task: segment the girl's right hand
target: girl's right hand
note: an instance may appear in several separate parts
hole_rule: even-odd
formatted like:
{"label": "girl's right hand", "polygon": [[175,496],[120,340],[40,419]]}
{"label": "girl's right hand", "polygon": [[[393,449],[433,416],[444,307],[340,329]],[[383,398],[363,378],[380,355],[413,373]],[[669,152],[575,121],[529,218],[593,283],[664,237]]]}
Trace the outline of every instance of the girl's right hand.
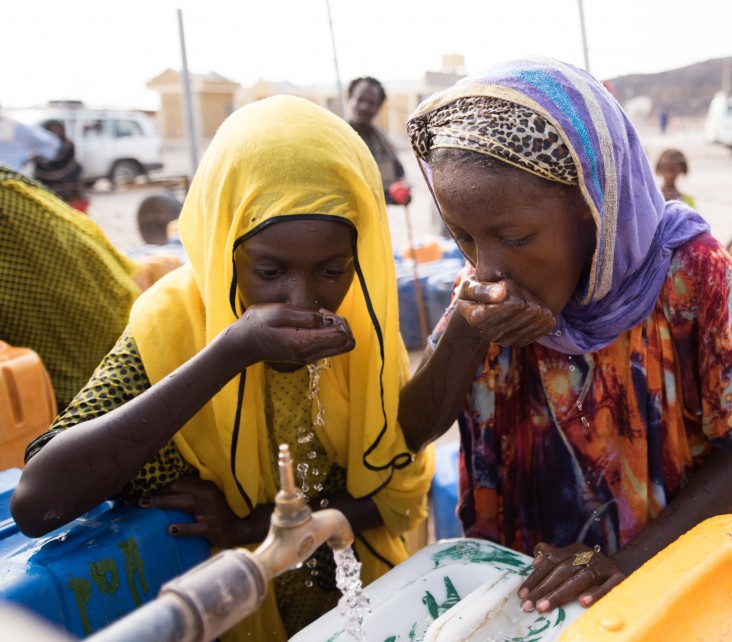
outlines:
{"label": "girl's right hand", "polygon": [[346,319],[324,309],[315,311],[284,304],[255,304],[246,309],[241,317],[222,333],[237,342],[232,349],[245,360],[251,363],[259,362],[306,364],[347,352],[354,348],[355,340]]}
{"label": "girl's right hand", "polygon": [[546,335],[555,327],[556,320],[552,312],[537,301],[511,280],[495,282],[481,282],[469,277],[461,283],[458,295],[457,309],[470,326],[477,330],[482,337],[491,342],[506,346],[525,346]]}

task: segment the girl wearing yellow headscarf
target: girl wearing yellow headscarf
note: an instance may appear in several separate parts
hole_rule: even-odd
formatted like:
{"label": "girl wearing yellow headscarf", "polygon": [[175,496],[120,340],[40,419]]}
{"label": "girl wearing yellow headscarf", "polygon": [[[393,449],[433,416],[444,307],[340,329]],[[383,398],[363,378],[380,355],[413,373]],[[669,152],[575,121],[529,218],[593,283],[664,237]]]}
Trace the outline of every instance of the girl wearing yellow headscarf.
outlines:
{"label": "girl wearing yellow headscarf", "polygon": [[[87,385],[46,434],[29,447],[27,465],[13,497],[13,514],[22,531],[35,536],[61,526],[111,496],[140,497],[140,505],[188,510],[196,522],[171,526],[171,535],[204,535],[214,547],[254,545],[265,537],[276,489],[275,454],[279,443],[288,442],[299,464],[299,481],[314,510],[326,505],[343,510],[357,533],[356,548],[365,585],[408,556],[400,536],[424,518],[433,461],[429,449],[415,455],[407,449],[397,419],[399,391],[409,375],[407,355],[398,332],[397,292],[380,175],[366,147],[346,122],[301,98],[276,97],[246,106],[229,117],[214,137],[195,176],[178,224],[189,262],[146,291],[133,308],[128,328]],[[280,577],[261,609],[223,639],[282,640],[337,603],[330,565],[321,561]],[[328,357],[332,366],[322,371],[317,398],[310,398],[308,364]]]}

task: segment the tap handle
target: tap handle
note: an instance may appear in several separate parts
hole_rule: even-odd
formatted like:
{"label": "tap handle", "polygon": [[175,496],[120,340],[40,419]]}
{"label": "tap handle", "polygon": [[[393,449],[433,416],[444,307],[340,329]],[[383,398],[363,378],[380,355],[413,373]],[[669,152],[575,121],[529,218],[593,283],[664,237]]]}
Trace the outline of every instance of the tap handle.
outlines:
{"label": "tap handle", "polygon": [[280,489],[275,498],[275,510],[272,517],[272,524],[281,527],[292,527],[310,519],[311,513],[305,496],[299,488],[295,486],[291,453],[287,444],[281,444],[279,448],[278,463],[280,479]]}
{"label": "tap handle", "polygon": [[288,444],[281,444],[279,447],[278,464],[280,481],[280,488],[282,492],[288,495],[292,495],[296,493],[296,488],[294,478],[292,457],[289,448]]}

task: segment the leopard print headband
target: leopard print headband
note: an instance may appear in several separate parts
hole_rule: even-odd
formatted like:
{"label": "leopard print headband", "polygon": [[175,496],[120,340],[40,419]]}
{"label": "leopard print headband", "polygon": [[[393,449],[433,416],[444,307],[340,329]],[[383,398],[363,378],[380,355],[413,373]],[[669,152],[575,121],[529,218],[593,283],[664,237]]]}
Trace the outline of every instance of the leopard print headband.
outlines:
{"label": "leopard print headband", "polygon": [[491,156],[545,179],[569,185],[578,185],[578,172],[567,147],[554,126],[543,117],[530,109],[498,98],[477,96],[460,98],[433,111],[409,121],[408,132],[413,149],[419,158],[427,162],[430,150],[437,148],[455,148],[464,149]]}

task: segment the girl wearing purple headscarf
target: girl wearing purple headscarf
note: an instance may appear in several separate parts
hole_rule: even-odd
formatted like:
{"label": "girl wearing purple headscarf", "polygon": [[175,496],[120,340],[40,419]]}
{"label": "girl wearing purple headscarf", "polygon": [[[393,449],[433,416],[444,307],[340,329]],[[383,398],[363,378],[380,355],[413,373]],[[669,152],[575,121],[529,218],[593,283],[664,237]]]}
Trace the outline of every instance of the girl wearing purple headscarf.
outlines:
{"label": "girl wearing purple headscarf", "polygon": [[732,510],[732,258],[710,234],[705,219],[681,202],[665,202],[632,124],[609,92],[586,72],[551,59],[512,61],[465,80],[423,102],[407,124],[414,150],[445,223],[469,263],[456,282],[454,300],[434,332],[420,368],[402,393],[399,420],[413,450],[443,434],[458,417],[461,434],[459,513],[466,535],[490,539],[535,556],[535,569],[518,592],[524,610],[548,611],[577,597],[588,607],[666,545],[707,517]]}

